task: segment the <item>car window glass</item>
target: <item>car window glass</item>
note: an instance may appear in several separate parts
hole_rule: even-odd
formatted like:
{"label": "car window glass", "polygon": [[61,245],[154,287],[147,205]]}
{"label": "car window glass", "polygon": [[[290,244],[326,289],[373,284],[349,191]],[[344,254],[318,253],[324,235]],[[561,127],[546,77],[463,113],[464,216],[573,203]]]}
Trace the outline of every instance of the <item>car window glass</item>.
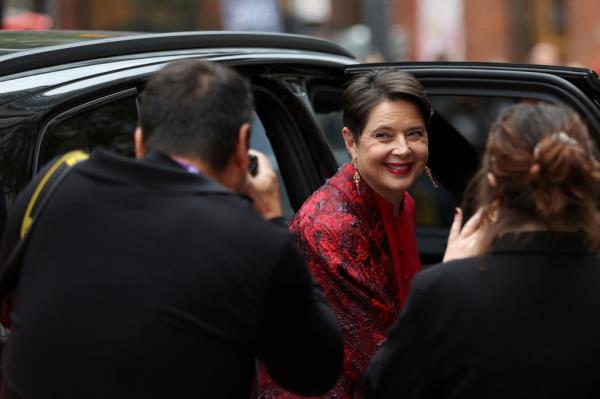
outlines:
{"label": "car window glass", "polygon": [[434,95],[429,97],[436,113],[441,116],[452,126],[476,149],[478,153],[482,153],[484,149],[488,133],[492,124],[498,115],[506,108],[521,101],[535,101],[531,99],[489,96],[440,96]]}
{"label": "car window glass", "polygon": [[315,117],[325,137],[331,148],[338,165],[341,165],[350,161],[350,158],[345,147],[342,134],[343,122],[341,108],[342,89],[323,85],[316,85],[309,88],[311,102]]}
{"label": "car window glass", "polygon": [[[128,156],[133,156],[133,133],[137,124],[137,110],[135,102],[135,97],[131,96],[97,106],[93,108],[84,110],[67,119],[50,126],[45,134],[40,154],[40,166],[60,154],[76,149],[81,149],[89,152],[98,146]],[[281,189],[281,196],[284,215],[288,220],[293,213],[281,176],[275,155],[260,119],[255,115],[252,127],[250,146],[266,154],[278,176]]]}
{"label": "car window glass", "polygon": [[317,120],[332,150],[338,165],[341,165],[350,161],[349,155],[346,149],[342,134],[343,123],[342,120],[342,113],[339,111],[329,111],[331,112],[317,113],[315,115]]}
{"label": "car window glass", "polygon": [[267,157],[278,177],[281,202],[283,210],[283,216],[286,220],[290,220],[294,213],[282,179],[278,162],[270,142],[268,138],[264,127],[258,116],[255,113],[250,138],[250,147],[264,153]]}
{"label": "car window glass", "polygon": [[84,110],[56,124],[51,124],[46,131],[41,148],[39,167],[58,155],[75,149],[79,149],[89,152],[95,148],[100,147],[128,156],[133,156],[133,136],[137,123],[137,114],[134,95],[97,106],[93,108]]}
{"label": "car window glass", "polygon": [[[459,133],[479,154],[483,152],[490,128],[497,115],[508,106],[524,100],[519,98],[472,96],[442,96],[432,95],[430,99],[437,117],[445,121]],[[437,181],[439,187],[435,189],[427,177],[423,175],[409,190],[417,205],[417,221],[420,226],[442,227],[449,228],[453,219],[454,206],[459,205],[454,197],[442,182]],[[435,140],[435,134],[444,134],[444,132],[431,132],[431,140]],[[449,147],[446,151],[453,151]]]}

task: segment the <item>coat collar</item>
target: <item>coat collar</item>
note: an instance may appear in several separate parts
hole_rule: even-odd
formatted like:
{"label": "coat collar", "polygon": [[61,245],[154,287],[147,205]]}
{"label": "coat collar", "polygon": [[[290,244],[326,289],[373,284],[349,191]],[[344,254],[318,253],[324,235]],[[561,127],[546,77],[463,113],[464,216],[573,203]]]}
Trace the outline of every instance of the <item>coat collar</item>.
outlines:
{"label": "coat collar", "polygon": [[581,232],[562,232],[541,231],[537,232],[508,233],[496,238],[492,244],[490,252],[495,254],[504,253],[509,253],[550,254],[558,254],[589,255],[591,252],[587,244],[585,235]]}
{"label": "coat collar", "polygon": [[241,195],[234,193],[220,184],[204,176],[188,172],[165,154],[160,152],[150,152],[140,160],[123,156],[101,149],[95,149],[88,161],[81,163],[78,169],[82,173],[118,183],[143,186],[149,188],[166,188],[174,192],[184,192],[200,194],[224,194],[246,198]]}

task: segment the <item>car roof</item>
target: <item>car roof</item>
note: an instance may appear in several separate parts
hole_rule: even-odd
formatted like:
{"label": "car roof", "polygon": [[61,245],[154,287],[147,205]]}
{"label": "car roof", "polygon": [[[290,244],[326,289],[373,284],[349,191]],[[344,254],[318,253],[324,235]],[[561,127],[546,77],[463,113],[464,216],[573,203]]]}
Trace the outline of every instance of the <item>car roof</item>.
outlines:
{"label": "car roof", "polygon": [[353,55],[342,47],[332,42],[312,37],[288,34],[223,31],[187,32],[177,32],[150,34],[139,34],[128,32],[72,32],[56,31],[19,33],[18,32],[0,32],[0,76],[57,65],[115,56],[156,52],[195,49],[233,49],[237,52],[251,52],[260,49],[277,49],[315,52],[354,59]]}

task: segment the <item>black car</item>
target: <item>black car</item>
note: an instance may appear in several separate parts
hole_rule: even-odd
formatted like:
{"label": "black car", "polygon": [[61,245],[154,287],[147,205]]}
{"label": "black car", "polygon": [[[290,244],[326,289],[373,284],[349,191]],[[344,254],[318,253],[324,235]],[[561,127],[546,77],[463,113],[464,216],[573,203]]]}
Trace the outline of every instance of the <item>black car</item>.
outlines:
{"label": "black car", "polygon": [[586,69],[491,63],[419,63],[359,64],[349,52],[334,43],[314,38],[291,35],[225,32],[190,32],[143,35],[99,32],[1,32],[0,37],[0,181],[7,206],[44,163],[61,153],[74,149],[90,150],[99,146],[132,156],[132,134],[137,122],[136,98],[147,76],[170,61],[182,58],[201,58],[223,63],[234,68],[251,80],[256,102],[256,113],[251,146],[266,153],[278,171],[281,179],[286,216],[290,218],[308,196],[348,160],[341,137],[340,95],[348,76],[373,68],[398,68],[414,74],[425,86],[435,108],[429,129],[430,143],[429,165],[440,187],[436,190],[426,178],[418,181],[410,190],[418,209],[418,243],[423,263],[428,264],[441,260],[454,208],[460,200],[468,180],[477,167],[489,127],[500,109],[519,101],[544,101],[569,105],[583,116],[596,142],[600,139],[600,83],[595,73]]}

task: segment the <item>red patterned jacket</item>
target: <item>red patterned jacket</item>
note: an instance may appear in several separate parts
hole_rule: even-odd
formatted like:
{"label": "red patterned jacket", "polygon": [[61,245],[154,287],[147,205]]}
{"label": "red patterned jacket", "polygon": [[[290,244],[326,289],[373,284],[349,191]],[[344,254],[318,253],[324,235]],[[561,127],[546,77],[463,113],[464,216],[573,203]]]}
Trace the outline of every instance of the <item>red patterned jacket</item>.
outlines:
{"label": "red patterned jacket", "polygon": [[[308,265],[316,281],[321,287],[335,313],[343,332],[344,344],[344,367],[338,382],[324,398],[352,398],[372,356],[383,343],[386,333],[399,314],[411,279],[420,268],[419,258],[416,243],[416,219],[414,202],[408,193],[405,194],[402,211],[395,225],[401,240],[400,247],[401,275],[399,280],[391,257],[384,224],[372,190],[362,180],[357,191],[352,179],[354,168],[347,163],[324,185],[305,202],[291,223],[290,228],[297,236],[299,246],[304,250]],[[261,369],[259,376],[258,398],[296,398],[297,396],[283,390]]]}

